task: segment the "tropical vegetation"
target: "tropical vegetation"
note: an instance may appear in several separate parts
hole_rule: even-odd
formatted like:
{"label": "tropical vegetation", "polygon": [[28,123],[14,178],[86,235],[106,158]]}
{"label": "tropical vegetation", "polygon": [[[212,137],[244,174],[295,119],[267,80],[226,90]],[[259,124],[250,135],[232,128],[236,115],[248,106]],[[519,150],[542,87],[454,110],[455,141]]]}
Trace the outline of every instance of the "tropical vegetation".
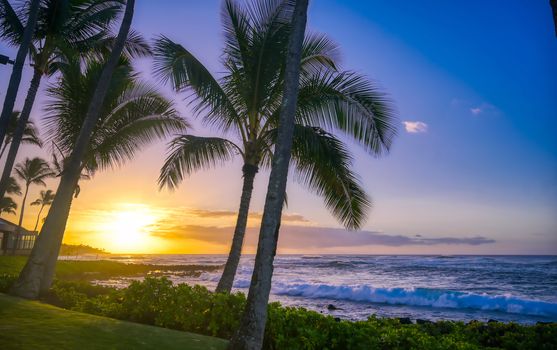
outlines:
{"label": "tropical vegetation", "polygon": [[[11,173],[28,120],[35,101],[36,95],[43,78],[52,76],[58,71],[59,65],[68,60],[79,58],[91,58],[101,55],[109,50],[114,44],[114,39],[109,30],[111,25],[123,8],[122,0],[70,0],[66,1],[50,0],[43,0],[39,5],[37,22],[33,34],[29,51],[33,74],[17,126],[14,132],[0,181],[0,197],[4,196],[6,182]],[[19,46],[24,38],[24,24],[29,12],[28,3],[25,1],[17,2],[14,8],[7,0],[3,0],[0,15],[0,38],[12,46]],[[133,35],[128,42],[128,48],[125,52],[131,55],[148,54],[148,46],[139,35]]]}
{"label": "tropical vegetation", "polygon": [[[39,136],[38,130],[33,121],[29,120],[26,123],[21,141],[20,140],[21,144],[27,144],[34,145],[39,147],[43,147],[42,141]],[[20,112],[17,111],[12,113],[7,129],[6,135],[3,143],[0,147],[0,159],[2,158],[7,148],[11,143],[16,129],[19,122],[19,116]]]}
{"label": "tropical vegetation", "polygon": [[[336,318],[301,308],[284,307],[276,302],[268,305],[268,321],[264,336],[263,349],[387,349],[391,350],[420,349],[426,350],[435,349],[492,349],[553,349],[557,333],[557,324],[522,325],[517,323],[483,322],[474,321],[466,323],[449,321],[427,322],[408,324],[398,319],[387,319],[371,316],[366,320],[353,322]],[[48,294],[44,295],[43,301],[71,310],[166,328],[230,339],[238,327],[246,301],[245,296],[240,293],[228,294],[211,292],[202,286],[174,285],[166,278],[147,278],[141,282],[137,281],[122,289],[94,286],[83,282],[58,280]],[[0,273],[0,292],[6,291],[15,278]],[[28,317],[26,323],[38,317]],[[79,262],[63,262],[67,265]],[[57,318],[53,321],[64,322]]]}
{"label": "tropical vegetation", "polygon": [[46,186],[45,180],[54,176],[54,174],[49,165],[48,162],[41,158],[36,157],[31,159],[27,158],[22,162],[17,165],[14,169],[17,177],[24,182],[24,186],[25,188],[21,205],[19,222],[17,227],[21,230],[26,201],[30,187],[33,183],[35,185]]}
{"label": "tropical vegetation", "polygon": [[[245,7],[232,0],[223,2],[223,24],[225,36],[223,63],[226,73],[217,79],[190,51],[166,37],[159,37],[154,48],[155,73],[162,81],[170,83],[175,90],[191,92],[192,108],[205,124],[232,138],[204,137],[190,134],[180,135],[170,142],[168,156],[161,170],[159,184],[174,190],[186,176],[196,171],[218,165],[239,155],[243,162],[243,185],[237,221],[229,257],[217,291],[230,292],[239,260],[249,211],[254,179],[260,168],[269,169],[278,135],[278,126],[281,103],[284,94],[285,62],[293,3],[286,1],[254,1]],[[371,203],[352,168],[352,157],[348,147],[339,136],[345,134],[357,142],[372,155],[382,154],[389,149],[396,130],[396,120],[391,102],[369,79],[355,72],[340,69],[338,46],[324,34],[311,33],[305,36],[302,47],[298,101],[296,110],[291,163],[295,179],[323,198],[326,206],[338,220],[351,230],[361,227],[369,210]]]}
{"label": "tropical vegetation", "polygon": [[1,198],[0,199],[0,216],[4,213],[11,214],[16,215],[17,205],[11,197],[5,196]]}
{"label": "tropical vegetation", "polygon": [[[46,186],[45,178],[59,177],[57,190],[43,191],[31,205],[39,207],[35,224],[36,231],[44,208],[50,208],[30,256],[18,276],[0,277],[0,288],[18,296],[35,299],[42,295],[64,307],[128,320],[232,338],[230,347],[246,349],[271,348],[324,348],[323,339],[330,339],[330,348],[351,348],[355,346],[345,335],[357,331],[357,326],[340,327],[343,323],[303,310],[285,309],[275,304],[267,306],[282,210],[286,200],[285,189],[289,170],[297,181],[324,199],[325,205],[337,220],[348,229],[361,229],[371,206],[371,201],[353,168],[353,159],[345,138],[357,143],[373,157],[388,152],[396,132],[396,114],[388,96],[364,75],[341,68],[338,47],[327,35],[305,32],[308,0],[254,0],[246,4],[233,0],[224,0],[222,9],[225,40],[222,59],[224,72],[216,77],[186,48],[166,36],[159,36],[153,45],[155,74],[161,82],[169,83],[176,92],[188,92],[194,115],[221,135],[217,138],[190,134],[190,127],[173,106],[155,87],[141,81],[132,64],[135,57],[151,55],[151,49],[142,37],[131,30],[136,0],[31,0],[12,3],[0,0],[0,39],[19,49],[0,119],[0,157],[8,150],[0,182],[0,213],[15,213],[17,204],[4,194],[23,195],[19,213],[20,230],[31,185]],[[51,288],[72,202],[80,192],[79,180],[90,179],[96,172],[122,165],[146,145],[175,134],[160,174],[158,186],[174,189],[193,172],[218,165],[237,156],[242,160],[243,185],[236,225],[228,259],[216,293],[211,293],[202,287],[174,286],[166,279],[147,279],[121,291],[58,282]],[[271,171],[252,284],[247,300],[242,295],[230,294],[242,250],[255,178],[260,169]],[[25,143],[43,146],[35,125],[28,120],[43,78],[51,78],[42,120],[45,140],[52,146],[53,165],[40,158],[26,159],[14,167],[20,144]],[[32,66],[32,77],[21,112],[14,112],[13,108],[26,54]],[[293,330],[290,325],[301,327],[303,341],[290,341]],[[367,346],[382,346],[373,338],[360,340]],[[314,327],[306,334],[300,320],[305,320]],[[111,30],[120,16],[121,24],[115,37]],[[25,186],[23,192],[12,175],[12,169]],[[312,331],[326,334],[328,338],[321,338]],[[271,323],[266,328],[267,310]]]}
{"label": "tropical vegetation", "polygon": [[39,197],[29,205],[34,206],[38,206],[40,207],[39,212],[38,211],[36,222],[33,231],[36,231],[38,226],[39,220],[41,216],[41,214],[45,206],[49,206],[51,205],[54,198],[55,194],[52,190],[41,190]]}

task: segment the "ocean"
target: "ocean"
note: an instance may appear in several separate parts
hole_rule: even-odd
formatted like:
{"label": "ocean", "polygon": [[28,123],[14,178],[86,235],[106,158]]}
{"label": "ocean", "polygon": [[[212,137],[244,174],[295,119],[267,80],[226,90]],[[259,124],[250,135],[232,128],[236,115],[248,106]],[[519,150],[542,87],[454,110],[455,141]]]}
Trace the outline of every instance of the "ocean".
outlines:
{"label": "ocean", "polygon": [[[475,320],[529,323],[557,321],[557,256],[432,256],[288,255],[278,255],[275,260],[271,301],[280,301],[283,305],[303,307],[344,319],[361,320],[373,315],[380,317],[407,317],[413,319],[470,321]],[[226,256],[222,255],[134,255],[112,257],[121,262],[159,264],[193,264],[216,265],[224,264]],[[169,273],[169,278],[176,283],[202,284],[210,289],[215,289],[221,271],[203,273],[197,277],[186,277],[176,274]],[[248,291],[255,256],[249,255],[242,258],[234,286],[235,291]],[[130,283],[130,278],[104,280],[97,283],[122,287]]]}

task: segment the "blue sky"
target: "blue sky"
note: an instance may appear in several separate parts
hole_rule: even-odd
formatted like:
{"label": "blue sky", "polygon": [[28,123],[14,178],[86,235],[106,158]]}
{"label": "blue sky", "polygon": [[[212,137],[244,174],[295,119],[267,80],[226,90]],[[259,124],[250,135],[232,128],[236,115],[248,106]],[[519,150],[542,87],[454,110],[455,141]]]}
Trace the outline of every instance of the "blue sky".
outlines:
{"label": "blue sky", "polygon": [[[343,252],[528,254],[557,253],[557,53],[557,42],[548,1],[485,1],[344,1],[320,0],[311,2],[308,29],[326,33],[340,44],[344,68],[358,71],[372,78],[389,93],[396,103],[401,122],[399,135],[388,158],[372,159],[354,144],[355,166],[374,201],[374,208],[364,229],[371,235],[379,234],[434,239],[482,237],[478,244],[440,244],[447,241],[439,240],[433,245],[400,244],[384,247],[375,238],[366,244],[359,238],[348,248],[341,244],[318,248],[327,252]],[[239,196],[241,166],[238,161],[224,168],[195,175],[176,193],[158,193],[154,184],[165,148],[163,142],[150,149],[120,171],[99,174],[95,180],[84,184],[83,202],[74,204],[74,211],[89,210],[87,192],[108,193],[116,178],[135,176],[123,185],[120,201],[154,203],[161,207],[178,206],[208,210],[236,210]],[[222,69],[219,62],[222,45],[220,18],[220,1],[161,1],[138,2],[134,27],[148,38],[163,33],[191,50],[216,74]],[[297,185],[289,183],[289,212],[302,215],[316,226],[334,232],[340,226],[327,212],[319,199]],[[267,173],[259,173],[252,207],[254,212],[262,211]],[[0,65],[0,92],[5,90],[9,70]],[[149,80],[150,62],[144,61],[138,65]],[[14,54],[14,50],[0,43],[0,51]],[[185,115],[190,113],[180,98],[176,98]],[[33,118],[40,120],[40,108],[35,107]],[[212,133],[198,126],[196,134]],[[191,190],[204,186],[202,194]],[[297,251],[291,241],[288,252]],[[36,153],[32,148],[21,155]],[[339,240],[347,240],[346,235],[339,235]],[[27,71],[24,82],[30,78]]]}

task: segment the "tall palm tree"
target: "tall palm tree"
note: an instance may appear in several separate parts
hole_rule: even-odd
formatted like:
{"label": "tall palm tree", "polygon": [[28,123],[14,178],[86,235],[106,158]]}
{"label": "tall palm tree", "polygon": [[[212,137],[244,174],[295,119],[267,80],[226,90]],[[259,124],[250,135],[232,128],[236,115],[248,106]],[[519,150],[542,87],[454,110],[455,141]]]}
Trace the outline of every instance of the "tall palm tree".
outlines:
{"label": "tall palm tree", "polygon": [[[154,44],[155,72],[164,81],[169,81],[175,90],[193,92],[191,103],[203,122],[223,132],[228,138],[182,135],[171,141],[168,157],[161,170],[159,184],[173,189],[192,172],[219,164],[239,154],[243,161],[243,186],[238,215],[230,252],[217,291],[230,292],[242,250],[254,179],[260,167],[269,169],[275,144],[286,69],[285,61],[293,3],[289,0],[276,1],[272,0],[256,1],[245,7],[232,0],[225,0],[222,12],[225,35],[223,62],[225,73],[220,79],[215,78],[187,49],[163,36]],[[301,74],[295,122],[291,164],[297,181],[324,198],[326,206],[338,220],[350,229],[358,229],[364,221],[371,203],[352,168],[352,157],[346,145],[333,132],[351,137],[374,156],[388,150],[396,130],[394,112],[387,97],[365,77],[354,72],[339,70],[338,48],[327,36],[313,33],[305,36],[302,49]]]}
{"label": "tall palm tree", "polygon": [[13,200],[11,197],[6,196],[2,198],[0,198],[0,216],[2,213],[15,214],[16,214],[17,206],[17,205]]}
{"label": "tall palm tree", "polygon": [[[40,0],[32,0],[29,8],[29,12],[16,57],[13,67],[0,116],[0,144],[1,146],[4,142],[12,114],[20,83],[24,64],[31,45],[33,34],[38,17]],[[18,17],[7,0],[0,0],[0,18]],[[7,30],[0,28],[0,38]],[[1,27],[8,21],[0,21],[0,26]]]}
{"label": "tall palm tree", "polygon": [[[40,4],[37,26],[33,38],[30,53],[33,69],[33,75],[16,130],[15,130],[0,182],[0,198],[4,193],[7,179],[11,173],[27,121],[29,118],[42,77],[55,74],[60,64],[73,57],[80,56],[87,58],[101,54],[113,46],[113,39],[108,29],[121,11],[123,6],[123,1],[119,0],[43,0]],[[1,37],[13,45],[17,45],[21,42],[23,18],[28,11],[27,2],[20,2],[18,8],[11,8],[11,16],[0,18]],[[139,36],[134,35],[128,43],[127,54],[134,55],[149,53],[148,45]],[[5,7],[11,6],[6,2]]]}
{"label": "tall palm tree", "polygon": [[35,226],[33,230],[33,231],[37,231],[37,229],[39,221],[42,211],[43,210],[45,206],[49,206],[51,205],[54,198],[55,194],[52,190],[41,190],[40,195],[36,200],[31,203],[31,206],[40,206],[40,208],[37,217]]}
{"label": "tall palm tree", "polygon": [[256,258],[246,305],[240,327],[230,343],[229,348],[234,349],[261,349],[263,342],[263,338],[267,316],[268,301],[273,271],[273,262],[276,250],[282,211],[285,195],[288,171],[292,148],[299,83],[300,69],[304,36],[306,27],[308,0],[297,0],[292,19],[292,31],[290,35],[287,52],[283,94],[278,127],[278,137],[275,147],[262,221]]}
{"label": "tall palm tree", "polygon": [[[21,140],[21,144],[29,144],[37,146],[42,148],[42,141],[39,136],[39,132],[32,121],[28,120],[25,127],[23,135]],[[8,125],[7,129],[6,136],[0,150],[0,159],[1,159],[7,147],[11,142],[13,138],[13,135],[17,126],[19,118],[19,112],[13,112]]]}
{"label": "tall palm tree", "polygon": [[27,158],[22,162],[15,166],[15,170],[16,176],[24,182],[25,188],[21,205],[20,216],[18,226],[18,230],[21,229],[25,209],[25,205],[29,189],[32,184],[43,186],[46,186],[45,180],[54,176],[54,174],[46,160],[36,157],[31,159]]}
{"label": "tall palm tree", "polygon": [[[129,66],[122,68],[120,57],[129,32],[134,11],[135,0],[128,0],[121,26],[112,51],[105,64],[99,64],[96,77],[88,86],[90,92],[86,94],[86,102],[80,104],[80,108],[85,107],[85,114],[71,114],[73,118],[81,118],[80,129],[73,126],[63,129],[67,131],[74,130],[70,142],[65,138],[57,143],[63,151],[69,152],[68,160],[65,164],[56,195],[38,239],[29,258],[11,292],[27,298],[37,298],[40,293],[50,288],[75,188],[85,167],[101,168],[119,164],[133,155],[143,145],[155,139],[183,129],[186,125],[168,101],[151,89],[141,84],[132,84],[135,77],[124,79],[123,71],[131,72]],[[70,104],[59,103],[61,116],[70,110]],[[119,130],[118,135],[110,134],[116,126]],[[131,123],[137,121],[134,127],[127,127],[126,122]],[[165,122],[157,121],[157,116],[164,117]],[[137,114],[141,114],[141,118],[133,118]],[[50,112],[54,111],[58,107],[51,107]],[[117,94],[118,87],[124,91]],[[121,80],[129,81],[123,85]],[[82,90],[85,85],[78,85]]]}

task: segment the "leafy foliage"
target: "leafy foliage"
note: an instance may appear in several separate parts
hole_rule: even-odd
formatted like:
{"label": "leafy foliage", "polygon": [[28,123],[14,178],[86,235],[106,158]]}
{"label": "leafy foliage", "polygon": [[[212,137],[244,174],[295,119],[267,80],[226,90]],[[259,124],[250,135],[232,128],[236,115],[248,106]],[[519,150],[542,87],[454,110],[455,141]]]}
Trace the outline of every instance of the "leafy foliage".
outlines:
{"label": "leafy foliage", "polygon": [[[90,142],[89,148],[82,166],[85,171],[84,177],[97,171],[123,164],[126,160],[130,159],[144,146],[157,139],[163,138],[173,133],[184,131],[188,125],[175,109],[172,103],[163,96],[153,87],[141,82],[126,59],[122,59],[112,77],[111,84]],[[83,70],[79,62],[71,62],[60,67],[61,75],[58,84],[52,86],[48,91],[50,98],[46,107],[48,113],[45,119],[46,132],[48,139],[55,147],[54,153],[61,153],[54,158],[59,174],[63,171],[65,161],[73,148],[77,139],[98,80],[103,68],[103,62],[90,62]]]}
{"label": "leafy foliage", "polygon": [[[42,0],[40,4],[37,24],[34,32],[30,54],[35,69],[48,76],[54,74],[58,69],[60,65],[77,56],[86,59],[95,59],[110,51],[114,41],[114,37],[109,29],[114,21],[123,10],[125,2],[121,0],[69,0],[65,1],[51,0]],[[23,36],[24,24],[28,17],[29,1],[17,1],[14,8],[7,0],[1,0],[0,5],[0,37],[13,46],[18,46]],[[125,52],[131,56],[141,56],[150,54],[150,50],[146,42],[138,34],[133,34],[127,42]]]}
{"label": "leafy foliage", "polygon": [[[25,127],[21,141],[21,143],[33,145],[40,147],[43,145],[42,140],[40,139],[38,130],[32,121],[28,120]],[[11,116],[8,126],[7,130],[6,137],[0,151],[0,159],[3,154],[11,142],[16,128],[19,120],[19,116],[20,112],[14,111]]]}
{"label": "leafy foliage", "polygon": [[[205,124],[222,131],[238,151],[245,164],[255,167],[268,167],[274,148],[284,84],[285,61],[294,2],[287,0],[253,1],[245,4],[232,0],[225,0],[222,9],[222,19],[224,34],[223,74],[217,78],[187,49],[166,37],[159,37],[154,46],[155,72],[162,82],[168,82],[177,91],[190,93],[188,99],[197,115]],[[389,97],[367,78],[354,72],[340,70],[338,46],[324,34],[308,33],[304,39],[301,69],[300,89],[296,117],[298,136],[297,148],[292,155],[292,169],[299,181],[324,198],[327,207],[336,218],[348,228],[359,229],[364,222],[371,202],[353,171],[349,149],[333,133],[340,133],[352,138],[371,154],[379,155],[388,151],[396,134],[396,114]],[[185,135],[179,137],[170,144],[169,154],[159,176],[159,184],[173,189],[191,172],[214,166],[233,157],[223,139],[218,139],[219,148],[215,148],[216,139]],[[307,135],[312,138],[306,140],[300,139]]]}
{"label": "leafy foliage", "polygon": [[31,184],[35,184],[43,186],[46,186],[45,179],[55,176],[48,163],[48,162],[43,159],[38,157],[31,158],[33,159],[27,158],[23,161],[15,166],[14,170],[17,177],[24,181],[27,187]]}
{"label": "leafy foliage", "polygon": [[16,213],[17,205],[13,200],[11,197],[5,196],[1,198],[0,199],[0,215],[3,213],[11,214],[15,214]]}
{"label": "leafy foliage", "polygon": [[[468,323],[447,321],[421,324],[401,324],[398,319],[387,319],[371,316],[367,320],[354,322],[337,319],[301,308],[284,307],[277,303],[271,303],[269,307],[269,316],[265,334],[264,349],[401,349],[464,349],[539,349],[546,350],[553,349],[557,338],[557,324],[539,324],[528,326],[514,323],[484,322],[473,321]],[[47,301],[69,309],[131,321],[226,338],[230,338],[238,327],[245,303],[244,294],[218,294],[210,292],[205,287],[182,284],[174,285],[166,278],[148,278],[143,281],[132,282],[129,287],[120,290],[92,285],[82,282],[57,281],[47,297]],[[0,275],[0,291],[6,290],[15,279],[7,275]]]}

